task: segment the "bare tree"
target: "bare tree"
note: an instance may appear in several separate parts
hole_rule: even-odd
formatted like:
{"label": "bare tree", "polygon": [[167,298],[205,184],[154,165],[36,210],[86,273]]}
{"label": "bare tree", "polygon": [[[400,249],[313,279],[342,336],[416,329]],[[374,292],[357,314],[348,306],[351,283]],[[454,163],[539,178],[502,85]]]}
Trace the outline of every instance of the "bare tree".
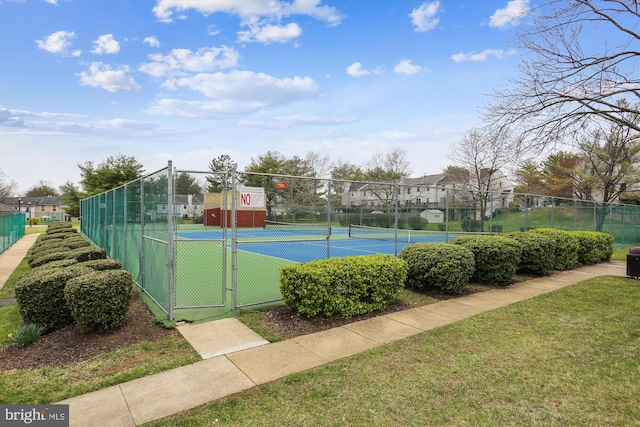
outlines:
{"label": "bare tree", "polygon": [[[637,114],[640,95],[640,74],[638,70],[640,35],[639,31],[640,7],[638,0],[549,0],[531,11],[533,25],[522,27],[516,39],[516,46],[524,55],[517,76],[510,81],[506,89],[496,92],[488,108],[488,119],[492,122],[520,126],[530,146],[545,146],[576,132],[588,118],[597,117],[640,132],[640,123],[628,119],[630,114]],[[618,103],[621,98],[628,98],[631,103]]]}
{"label": "bare tree", "polygon": [[396,185],[405,181],[411,174],[410,164],[406,150],[396,148],[389,152],[383,153],[381,152],[375,153],[365,166],[365,180],[376,182],[368,185],[368,189],[379,199],[383,206],[389,206],[394,198]]}
{"label": "bare tree", "polygon": [[4,202],[5,200],[13,195],[17,187],[16,182],[12,180],[8,180],[8,178],[4,172],[0,169],[0,203]]}
{"label": "bare tree", "polygon": [[449,157],[456,165],[469,170],[469,179],[468,190],[473,199],[477,204],[477,208],[480,215],[480,230],[484,231],[484,222],[490,198],[490,192],[496,189],[500,180],[504,175],[503,171],[509,169],[516,164],[520,157],[521,140],[512,136],[507,127],[486,127],[473,129],[466,132],[461,141],[451,146],[451,152]]}
{"label": "bare tree", "polygon": [[[606,216],[609,211],[607,204],[617,201],[621,193],[627,190],[636,188],[640,183],[640,142],[639,133],[625,125],[617,123],[598,123],[597,125],[585,130],[582,140],[579,146],[585,162],[587,175],[591,178],[591,193],[588,198],[598,202],[598,213],[596,229],[601,231]],[[640,123],[640,113],[627,118],[636,124]]]}

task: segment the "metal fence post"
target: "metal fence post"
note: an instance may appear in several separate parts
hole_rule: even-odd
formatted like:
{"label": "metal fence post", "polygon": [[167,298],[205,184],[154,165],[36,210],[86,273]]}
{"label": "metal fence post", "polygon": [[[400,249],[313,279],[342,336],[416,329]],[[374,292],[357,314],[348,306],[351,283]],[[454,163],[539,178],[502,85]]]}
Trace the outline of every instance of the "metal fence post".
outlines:
{"label": "metal fence post", "polygon": [[123,259],[122,261],[123,269],[127,270],[127,261],[128,229],[128,186],[126,183],[123,188],[124,193],[123,198],[123,256],[122,254]]}
{"label": "metal fence post", "polygon": [[494,206],[493,191],[489,193],[490,198],[489,227],[490,228],[489,233],[491,235],[493,235],[493,222]]}
{"label": "metal fence post", "polygon": [[142,289],[146,289],[145,282],[145,241],[144,237],[145,235],[144,231],[145,225],[145,208],[144,185],[144,178],[140,178],[140,224],[141,228],[140,233],[141,233],[140,240],[141,244],[140,251],[140,285]]}
{"label": "metal fence post", "polygon": [[395,217],[395,222],[394,226],[395,230],[394,247],[394,256],[398,256],[398,233],[399,217],[399,188],[397,184],[395,184],[394,191],[394,195]]}
{"label": "metal fence post", "polygon": [[231,282],[232,310],[237,309],[237,225],[236,221],[237,191],[236,171],[234,168],[231,172],[231,177],[232,181],[231,185],[232,197],[231,216],[232,238],[232,259]]}
{"label": "metal fence post", "polygon": [[173,172],[172,161],[169,159],[167,168],[168,188],[167,206],[168,214],[167,218],[168,248],[168,267],[169,313],[169,320],[173,322],[173,313],[176,301],[175,290],[175,241],[174,218],[175,213],[174,200]]}
{"label": "metal fence post", "polygon": [[449,238],[448,233],[449,235],[449,202],[448,204],[449,196],[449,189],[446,189],[445,192],[445,242],[449,242]]}
{"label": "metal fence post", "polygon": [[[327,196],[328,194],[327,201],[327,258],[330,258],[330,247],[331,229],[332,231],[331,222],[331,179],[329,179],[327,185]],[[315,212],[314,217],[315,219]]]}

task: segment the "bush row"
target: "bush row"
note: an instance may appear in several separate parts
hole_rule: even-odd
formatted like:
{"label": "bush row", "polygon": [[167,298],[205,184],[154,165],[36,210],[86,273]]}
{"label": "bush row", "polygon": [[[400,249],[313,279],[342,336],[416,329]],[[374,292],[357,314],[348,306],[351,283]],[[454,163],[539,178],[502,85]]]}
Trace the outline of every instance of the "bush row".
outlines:
{"label": "bush row", "polygon": [[399,256],[408,263],[407,286],[416,289],[435,289],[442,292],[455,294],[460,293],[466,284],[470,281],[487,284],[507,285],[511,283],[517,273],[528,273],[540,275],[549,275],[553,269],[560,270],[573,268],[578,264],[587,265],[609,260],[613,251],[613,237],[607,234],[598,232],[570,232],[552,229],[537,229],[524,232],[519,232],[496,236],[483,235],[458,237],[449,243],[418,243],[405,247]]}
{"label": "bush row", "polygon": [[407,275],[407,263],[402,259],[389,255],[369,255],[367,256],[352,256],[319,260],[301,264],[283,266],[280,270],[280,287],[284,304],[295,309],[298,315],[309,317],[320,315],[327,317],[335,315],[346,317],[367,313],[384,308],[396,300],[404,286]]}
{"label": "bush row", "polygon": [[[121,270],[120,261],[106,259],[104,250],[92,246],[90,241],[76,232],[58,232],[69,228],[54,223],[32,248],[28,260],[33,268],[21,276],[16,283],[15,292],[19,310],[25,324],[34,324],[42,327],[45,333],[58,329],[74,322],[83,331],[104,332],[122,324],[130,303],[133,280],[129,273]],[[64,238],[45,238],[53,235],[57,236],[64,235]],[[54,233],[49,231],[54,226]]]}

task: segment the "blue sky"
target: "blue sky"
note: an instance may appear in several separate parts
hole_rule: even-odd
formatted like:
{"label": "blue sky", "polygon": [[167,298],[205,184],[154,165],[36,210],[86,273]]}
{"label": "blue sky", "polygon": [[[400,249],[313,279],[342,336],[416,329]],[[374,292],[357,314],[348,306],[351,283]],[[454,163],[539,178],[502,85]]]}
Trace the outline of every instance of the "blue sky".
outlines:
{"label": "blue sky", "polygon": [[172,161],[179,170],[206,170],[210,160],[226,153],[242,167],[269,149],[290,156],[316,152],[335,160],[363,165],[374,153],[399,148],[407,150],[414,176],[439,173],[449,164],[450,145],[459,141],[465,131],[480,124],[480,110],[488,95],[514,73],[520,52],[512,48],[515,28],[527,24],[526,12],[533,6],[529,0],[152,0],[0,0],[0,169],[23,191],[43,180],[58,186],[66,181],[79,182],[78,164],[90,159],[96,163],[118,153],[136,157],[150,173]]}

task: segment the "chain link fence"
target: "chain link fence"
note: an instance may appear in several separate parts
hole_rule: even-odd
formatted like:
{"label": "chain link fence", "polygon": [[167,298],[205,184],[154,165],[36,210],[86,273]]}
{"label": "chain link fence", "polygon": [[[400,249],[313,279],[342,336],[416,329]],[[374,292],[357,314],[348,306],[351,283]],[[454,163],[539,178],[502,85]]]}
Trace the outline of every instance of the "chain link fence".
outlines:
{"label": "chain link fence", "polygon": [[172,318],[177,310],[224,307],[233,309],[280,300],[279,271],[282,265],[327,257],[379,253],[397,254],[406,245],[415,242],[446,242],[460,235],[505,233],[545,227],[566,230],[595,230],[613,234],[617,245],[635,245],[639,243],[640,206],[615,204],[603,205],[589,201],[525,194],[515,194],[508,190],[485,193],[447,186],[331,180],[309,177],[229,171],[220,172],[175,170],[169,162],[168,167],[118,188],[81,201],[81,230],[97,245],[106,249],[109,257],[119,259],[140,287]]}
{"label": "chain link fence", "polygon": [[0,212],[0,253],[2,253],[25,235],[25,213],[4,213]]}

